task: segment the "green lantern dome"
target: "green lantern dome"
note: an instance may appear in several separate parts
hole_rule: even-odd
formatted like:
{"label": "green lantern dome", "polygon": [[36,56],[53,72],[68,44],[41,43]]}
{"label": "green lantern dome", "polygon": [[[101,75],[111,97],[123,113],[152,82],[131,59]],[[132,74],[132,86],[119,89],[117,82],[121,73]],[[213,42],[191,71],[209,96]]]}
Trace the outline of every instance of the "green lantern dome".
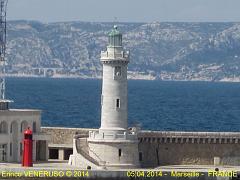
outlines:
{"label": "green lantern dome", "polygon": [[118,30],[118,28],[115,24],[113,28],[111,31],[110,33],[109,31],[108,38],[108,42],[109,46],[114,47],[118,46],[122,46],[122,35]]}

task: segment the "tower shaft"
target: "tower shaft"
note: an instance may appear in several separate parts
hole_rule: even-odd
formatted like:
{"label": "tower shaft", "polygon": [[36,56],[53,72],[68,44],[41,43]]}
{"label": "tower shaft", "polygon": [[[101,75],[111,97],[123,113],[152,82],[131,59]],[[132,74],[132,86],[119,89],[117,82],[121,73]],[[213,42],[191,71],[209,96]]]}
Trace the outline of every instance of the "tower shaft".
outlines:
{"label": "tower shaft", "polygon": [[102,106],[101,115],[101,126],[100,130],[123,131],[127,130],[128,124],[128,100],[127,93],[128,95],[127,88],[127,67],[129,60],[129,52],[123,50],[122,43],[122,35],[116,30],[118,29],[113,29],[109,36],[109,43],[107,47],[107,51],[101,52],[101,61],[103,65],[103,76],[102,93],[101,102]]}

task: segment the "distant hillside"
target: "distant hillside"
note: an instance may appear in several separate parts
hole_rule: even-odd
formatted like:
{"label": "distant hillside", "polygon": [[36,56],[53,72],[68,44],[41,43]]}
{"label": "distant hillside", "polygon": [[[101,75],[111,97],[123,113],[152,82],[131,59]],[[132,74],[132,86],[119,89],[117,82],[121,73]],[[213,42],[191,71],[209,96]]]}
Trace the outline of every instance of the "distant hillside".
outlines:
{"label": "distant hillside", "polygon": [[[131,54],[131,62],[129,65],[129,77],[133,79],[151,79],[174,80],[197,80],[220,81],[240,81],[240,23],[161,23],[155,22],[150,24],[136,23],[118,23],[119,28],[123,34],[125,48],[130,50]],[[8,58],[7,73],[11,76],[42,76],[65,77],[97,78],[101,77],[100,51],[105,50],[107,42],[107,34],[112,27],[112,23],[69,22],[44,24],[39,22],[31,21],[10,21],[8,24],[8,41],[7,50]]]}

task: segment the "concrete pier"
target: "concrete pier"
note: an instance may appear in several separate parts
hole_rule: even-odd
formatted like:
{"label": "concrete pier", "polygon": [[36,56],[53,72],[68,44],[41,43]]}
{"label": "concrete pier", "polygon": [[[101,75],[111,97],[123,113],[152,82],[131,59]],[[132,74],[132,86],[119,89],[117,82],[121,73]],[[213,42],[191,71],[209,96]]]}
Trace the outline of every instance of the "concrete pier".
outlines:
{"label": "concrete pier", "polygon": [[157,168],[151,169],[141,169],[101,170],[84,170],[68,165],[66,161],[51,161],[49,162],[45,162],[34,164],[34,166],[29,168],[21,167],[21,164],[11,163],[0,163],[0,178],[17,179],[24,179],[28,178],[35,179],[39,178],[48,179],[67,178],[90,179],[153,179],[164,180],[185,179],[189,179],[196,180],[194,179],[203,180],[224,180],[237,179],[237,177],[231,177],[233,176],[237,176],[238,172],[240,172],[240,166],[195,166],[178,165],[170,166],[161,166]]}

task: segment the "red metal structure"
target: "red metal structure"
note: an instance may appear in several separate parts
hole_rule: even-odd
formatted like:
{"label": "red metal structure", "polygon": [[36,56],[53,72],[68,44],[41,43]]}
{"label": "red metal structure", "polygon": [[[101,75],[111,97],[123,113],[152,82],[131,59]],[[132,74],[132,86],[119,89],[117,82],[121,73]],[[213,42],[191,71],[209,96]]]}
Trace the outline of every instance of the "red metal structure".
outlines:
{"label": "red metal structure", "polygon": [[33,166],[32,159],[32,149],[33,143],[32,136],[32,132],[29,127],[28,129],[24,131],[24,139],[23,141],[24,147],[23,151],[22,166],[27,167],[31,167]]}

